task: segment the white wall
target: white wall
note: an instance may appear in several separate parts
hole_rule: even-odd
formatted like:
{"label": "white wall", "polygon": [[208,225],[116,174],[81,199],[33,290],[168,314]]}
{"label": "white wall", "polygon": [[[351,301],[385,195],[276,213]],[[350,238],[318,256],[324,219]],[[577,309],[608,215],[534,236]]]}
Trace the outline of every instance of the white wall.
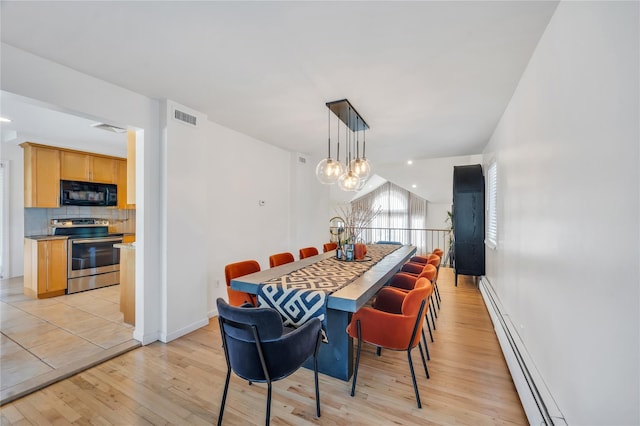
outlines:
{"label": "white wall", "polygon": [[9,257],[8,268],[4,271],[6,274],[5,278],[15,277],[23,275],[24,214],[24,165],[22,148],[15,144],[7,143],[2,143],[1,160],[9,162],[9,197],[10,209],[4,213],[9,215],[9,245],[8,249],[9,253]]}
{"label": "white wall", "polygon": [[639,4],[635,2],[562,2],[550,22],[485,152],[485,165],[495,157],[498,165],[498,250],[487,250],[487,275],[568,424],[640,424],[639,281],[639,85]]}

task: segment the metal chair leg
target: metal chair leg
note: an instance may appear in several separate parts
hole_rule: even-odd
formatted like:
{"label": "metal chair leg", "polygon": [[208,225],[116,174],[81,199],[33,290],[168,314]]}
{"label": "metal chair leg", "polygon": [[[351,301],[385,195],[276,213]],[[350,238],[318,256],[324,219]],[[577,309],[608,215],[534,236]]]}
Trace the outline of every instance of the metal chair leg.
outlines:
{"label": "metal chair leg", "polygon": [[230,367],[228,367],[223,394],[217,425],[221,426],[227,394],[230,379],[231,371]]}
{"label": "metal chair leg", "polygon": [[356,360],[352,385],[351,395],[352,397],[354,396],[357,378],[358,369],[361,350],[361,345],[362,345],[360,337],[361,337],[361,324],[359,319],[357,322],[357,328],[358,342],[357,347]]}
{"label": "metal chair leg", "polygon": [[435,329],[436,331],[436,326],[434,318],[433,313],[432,305],[430,304],[428,309],[430,313],[432,321],[434,331]]}
{"label": "metal chair leg", "polygon": [[422,338],[424,342],[424,348],[425,346],[427,360],[430,360],[430,356],[427,344],[426,336],[425,335],[423,327],[421,331],[422,335]]}
{"label": "metal chair leg", "polygon": [[[434,306],[433,297],[433,293],[428,297],[430,298],[430,302],[429,306],[431,307]],[[435,313],[435,316],[437,319],[438,315],[436,310],[432,311]]]}
{"label": "metal chair leg", "polygon": [[414,389],[416,397],[418,408],[422,408],[416,379],[413,365],[411,357],[411,349],[407,350],[408,360],[412,377]]}
{"label": "metal chair leg", "polygon": [[422,344],[420,341],[418,345],[419,347],[420,353],[424,368],[427,379],[429,379],[430,378],[426,362],[423,352],[422,348]]}
{"label": "metal chair leg", "polygon": [[318,419],[321,415],[320,408],[320,395],[319,391],[318,372],[318,359],[317,355],[321,341],[321,334],[319,333],[315,351],[314,356],[314,377],[316,397],[316,403],[317,415]]}
{"label": "metal chair leg", "polygon": [[271,402],[272,386],[271,381],[267,381],[268,389],[267,397],[266,418],[266,423],[265,421],[266,426],[269,426],[270,422],[270,410]]}
{"label": "metal chair leg", "polygon": [[432,334],[431,325],[430,325],[428,316],[425,312],[425,318],[428,328],[428,329],[430,336],[431,342],[434,342],[433,336]]}

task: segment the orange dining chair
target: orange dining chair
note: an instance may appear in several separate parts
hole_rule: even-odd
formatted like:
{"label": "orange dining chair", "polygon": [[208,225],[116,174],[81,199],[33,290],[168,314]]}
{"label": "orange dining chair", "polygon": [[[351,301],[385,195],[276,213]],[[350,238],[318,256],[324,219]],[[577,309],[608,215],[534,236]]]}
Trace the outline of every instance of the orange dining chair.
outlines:
{"label": "orange dining chair", "polygon": [[299,253],[300,259],[304,259],[319,254],[317,248],[313,247],[308,247],[304,248],[300,248]]}
{"label": "orange dining chair", "polygon": [[327,252],[332,251],[337,249],[338,245],[336,242],[328,242],[330,243],[325,243],[323,246],[323,252]]}
{"label": "orange dining chair", "polygon": [[281,265],[293,262],[295,261],[293,254],[292,254],[288,252],[284,252],[282,253],[274,254],[269,257],[269,261],[270,267],[271,268]]}
{"label": "orange dining chair", "polygon": [[[440,309],[440,303],[441,299],[437,282],[439,271],[441,259],[439,255],[435,254],[435,250],[434,252],[426,257],[422,256],[415,256],[411,258],[409,262],[404,265],[401,270],[405,272],[416,274],[420,274],[420,265],[431,264],[436,268],[436,276],[432,281],[434,285],[434,293],[436,297],[436,301],[438,309]],[[439,249],[435,249],[440,252],[443,252]]]}
{"label": "orange dining chair", "polygon": [[[436,268],[432,265],[429,264],[424,267],[423,272],[417,276],[405,273],[398,273],[393,276],[388,283],[388,286],[396,288],[406,292],[412,290],[419,278],[427,278],[432,284],[436,274]],[[433,287],[432,290],[429,294],[429,299],[430,303],[425,311],[425,317],[430,337],[431,342],[434,341],[428,314],[429,312],[431,316],[431,322],[435,331],[436,327],[434,316],[434,312],[432,308],[433,304]]]}
{"label": "orange dining chair", "polygon": [[225,266],[225,276],[229,301],[229,304],[233,306],[241,306],[246,303],[250,303],[251,305],[256,306],[256,302],[255,295],[240,291],[235,290],[231,288],[231,280],[235,278],[261,271],[259,263],[254,260],[246,260],[230,264]]}
{"label": "orange dining chair", "polygon": [[[364,307],[355,312],[346,330],[351,337],[357,339],[357,345],[356,360],[352,385],[351,395],[354,397],[360,358],[362,341],[381,348],[402,351],[406,350],[418,408],[422,408],[410,351],[417,346],[421,347],[419,330],[422,320],[427,298],[431,284],[427,278],[421,278],[416,283],[415,288],[407,293],[388,287],[381,289],[376,298],[373,307]],[[425,372],[428,378],[428,371],[424,357],[420,351]]]}

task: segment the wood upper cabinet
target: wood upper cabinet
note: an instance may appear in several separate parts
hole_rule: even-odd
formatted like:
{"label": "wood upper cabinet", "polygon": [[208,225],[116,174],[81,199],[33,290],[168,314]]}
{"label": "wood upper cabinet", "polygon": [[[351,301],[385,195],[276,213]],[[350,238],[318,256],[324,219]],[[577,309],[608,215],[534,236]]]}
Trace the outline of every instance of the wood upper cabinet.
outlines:
{"label": "wood upper cabinet", "polygon": [[24,248],[24,294],[34,298],[42,298],[58,296],[65,294],[67,287],[67,239],[39,240],[30,239],[26,238]]}
{"label": "wood upper cabinet", "polygon": [[60,151],[56,149],[39,146],[26,142],[20,145],[24,148],[24,206],[27,208],[33,207],[46,208],[55,208],[60,206]]}
{"label": "wood upper cabinet", "polygon": [[71,180],[91,182],[112,183],[117,183],[117,160],[113,158],[100,156],[78,152],[68,151],[61,151],[61,159],[60,157],[61,170],[60,174],[62,180]]}
{"label": "wood upper cabinet", "polygon": [[128,188],[127,177],[127,160],[117,160],[117,180],[118,202],[118,209],[126,209],[128,204],[127,195]]}
{"label": "wood upper cabinet", "polygon": [[134,130],[128,130],[127,135],[127,204],[135,208],[136,200],[136,134]]}

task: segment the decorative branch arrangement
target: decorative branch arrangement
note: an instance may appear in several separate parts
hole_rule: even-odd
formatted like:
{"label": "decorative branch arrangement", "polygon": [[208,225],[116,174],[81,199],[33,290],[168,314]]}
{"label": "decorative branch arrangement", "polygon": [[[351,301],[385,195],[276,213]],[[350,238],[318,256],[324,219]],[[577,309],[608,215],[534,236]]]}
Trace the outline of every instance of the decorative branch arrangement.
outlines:
{"label": "decorative branch arrangement", "polygon": [[344,219],[345,226],[343,243],[355,243],[360,237],[365,228],[367,228],[375,218],[382,211],[382,207],[366,206],[349,204],[349,205],[338,206],[337,210],[338,214]]}

